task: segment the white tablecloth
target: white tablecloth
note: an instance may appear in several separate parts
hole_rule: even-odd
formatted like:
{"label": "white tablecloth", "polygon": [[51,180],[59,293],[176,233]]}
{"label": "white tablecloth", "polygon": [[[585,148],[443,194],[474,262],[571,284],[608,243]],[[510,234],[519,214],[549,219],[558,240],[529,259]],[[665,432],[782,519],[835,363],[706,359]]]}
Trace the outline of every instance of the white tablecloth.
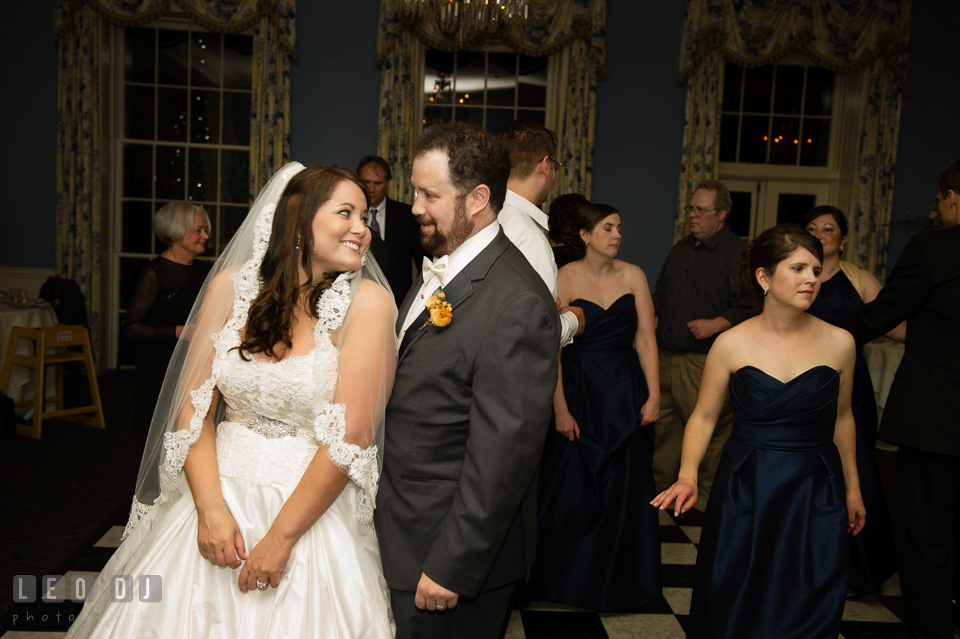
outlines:
{"label": "white tablecloth", "polygon": [[[52,306],[46,302],[26,308],[11,306],[0,301],[0,366],[6,354],[12,327],[18,326],[32,328],[48,327],[57,324],[57,318]],[[7,389],[3,389],[6,394],[16,400],[32,396],[33,374],[31,370],[21,366],[12,367]],[[32,342],[21,339],[16,349],[19,354],[32,355]],[[52,374],[52,367],[48,367],[46,388],[49,396],[55,392],[55,380]],[[23,416],[29,419],[32,414],[32,409],[24,406],[24,410],[18,409],[18,414],[24,412]]]}

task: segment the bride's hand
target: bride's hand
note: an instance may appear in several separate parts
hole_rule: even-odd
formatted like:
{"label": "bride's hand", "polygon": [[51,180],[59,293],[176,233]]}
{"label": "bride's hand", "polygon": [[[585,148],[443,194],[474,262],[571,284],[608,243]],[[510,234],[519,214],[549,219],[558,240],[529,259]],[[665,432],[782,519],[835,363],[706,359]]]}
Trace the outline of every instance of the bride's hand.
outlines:
{"label": "bride's hand", "polygon": [[697,485],[695,481],[680,479],[669,488],[658,495],[649,503],[663,511],[675,499],[674,515],[677,516],[686,512],[693,507],[697,500],[698,492]]}
{"label": "bride's hand", "polygon": [[239,567],[241,563],[246,557],[243,539],[239,529],[234,519],[224,504],[202,511],[198,510],[198,545],[201,556],[217,566],[234,568]]}
{"label": "bride's hand", "polygon": [[251,590],[257,590],[257,582],[266,583],[273,587],[277,587],[283,570],[290,556],[293,546],[278,539],[272,532],[268,531],[264,537],[249,554],[239,576],[238,583],[240,589],[244,594]]}

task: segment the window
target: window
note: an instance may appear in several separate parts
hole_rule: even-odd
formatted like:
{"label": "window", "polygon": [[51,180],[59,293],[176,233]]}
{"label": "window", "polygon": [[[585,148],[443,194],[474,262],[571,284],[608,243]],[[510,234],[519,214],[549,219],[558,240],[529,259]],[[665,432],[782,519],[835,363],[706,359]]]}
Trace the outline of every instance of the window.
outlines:
{"label": "window", "polygon": [[777,65],[748,69],[729,64],[725,68],[721,127],[720,162],[734,162],[802,166],[827,166],[834,90],[834,73],[818,67],[787,65]]}
{"label": "window", "polygon": [[118,29],[114,49],[122,53],[114,58],[123,63],[113,70],[116,101],[113,135],[115,164],[110,273],[111,307],[110,341],[118,349],[110,354],[110,364],[132,364],[130,346],[119,341],[119,330],[132,289],[142,266],[165,248],[152,232],[152,214],[170,201],[187,200],[201,204],[211,219],[210,239],[203,260],[217,257],[245,218],[248,209],[252,55],[252,38],[248,35],[221,35],[205,32],[188,23],[169,27]]}
{"label": "window", "polygon": [[719,176],[731,191],[733,205],[729,218],[729,228],[743,237],[750,238],[779,223],[797,221],[813,207],[830,203],[848,212],[852,204],[852,186],[860,114],[857,105],[863,92],[864,73],[858,72],[840,75],[813,65],[803,56],[791,56],[774,65],[750,69],[727,63],[724,72],[723,100],[721,111],[719,155]]}
{"label": "window", "polygon": [[516,119],[534,120],[551,128],[547,118],[549,57],[532,57],[499,48],[489,50],[450,52],[430,49],[425,51],[424,60],[422,110],[422,126],[428,128],[446,122],[457,121],[470,122],[492,133]]}

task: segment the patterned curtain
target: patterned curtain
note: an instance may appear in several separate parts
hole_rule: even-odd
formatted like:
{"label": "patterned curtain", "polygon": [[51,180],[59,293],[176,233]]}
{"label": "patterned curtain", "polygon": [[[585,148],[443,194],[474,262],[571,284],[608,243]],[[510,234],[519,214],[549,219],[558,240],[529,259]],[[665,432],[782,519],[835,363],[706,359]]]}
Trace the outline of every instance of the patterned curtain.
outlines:
{"label": "patterned curtain", "polygon": [[[530,56],[545,56],[563,51],[569,58],[569,81],[566,87],[564,107],[559,115],[558,150],[564,168],[554,189],[555,193],[578,192],[591,197],[597,81],[606,80],[605,59],[605,28],[606,0],[531,0],[529,17],[525,26],[509,22],[499,24],[495,36],[515,51]],[[381,71],[381,102],[378,126],[378,154],[387,159],[395,176],[409,176],[412,166],[412,151],[419,129],[416,107],[417,93],[421,88],[415,83],[418,58],[418,42],[429,47],[449,51],[468,50],[490,36],[483,28],[472,34],[444,34],[430,11],[417,24],[407,24],[399,20],[397,13],[398,0],[381,0],[378,30],[378,53],[377,66]],[[408,201],[413,195],[408,179],[391,181],[390,197]]]}
{"label": "patterned curtain", "polygon": [[289,160],[289,112],[290,68],[296,61],[295,0],[55,0],[55,42],[59,58],[56,199],[56,270],[59,276],[78,280],[87,302],[94,353],[99,351],[100,325],[102,193],[100,157],[99,50],[100,26],[103,20],[121,27],[135,27],[172,13],[172,4],[195,23],[214,33],[234,33],[254,28],[251,128],[250,201],[272,174]]}
{"label": "patterned curtain", "polygon": [[722,101],[723,65],[729,61],[745,67],[767,66],[792,53],[801,53],[820,65],[839,74],[866,68],[870,74],[869,92],[862,111],[858,168],[854,198],[857,203],[851,219],[851,240],[858,248],[859,264],[882,277],[888,240],[901,99],[906,89],[907,61],[912,0],[792,0],[781,2],[758,0],[687,0],[682,33],[679,84],[688,87],[675,240],[683,234],[685,223],[683,208],[694,184],[701,179],[718,177],[719,108]]}

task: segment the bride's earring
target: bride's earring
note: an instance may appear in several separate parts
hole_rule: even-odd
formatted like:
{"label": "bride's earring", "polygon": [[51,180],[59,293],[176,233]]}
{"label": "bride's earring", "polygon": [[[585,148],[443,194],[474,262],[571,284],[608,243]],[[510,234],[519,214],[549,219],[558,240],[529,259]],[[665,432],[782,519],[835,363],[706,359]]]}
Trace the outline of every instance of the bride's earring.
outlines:
{"label": "bride's earring", "polygon": [[768,292],[768,289],[764,288],[763,291],[763,295],[766,296],[767,296]]}
{"label": "bride's earring", "polygon": [[299,251],[301,244],[301,239],[299,235],[297,235],[295,243],[295,250]]}

